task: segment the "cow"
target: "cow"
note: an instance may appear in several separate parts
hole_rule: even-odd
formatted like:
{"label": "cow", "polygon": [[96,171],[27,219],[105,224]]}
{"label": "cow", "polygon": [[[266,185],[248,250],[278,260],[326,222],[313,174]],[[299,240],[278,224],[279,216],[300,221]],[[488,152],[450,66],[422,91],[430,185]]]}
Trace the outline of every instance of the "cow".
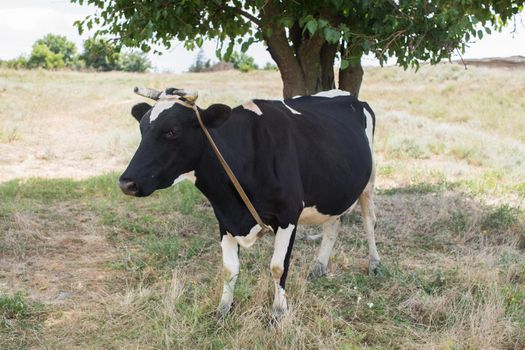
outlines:
{"label": "cow", "polygon": [[224,104],[213,104],[204,110],[195,105],[196,95],[173,88],[160,91],[135,87],[135,92],[155,100],[155,104],[141,103],[134,105],[131,112],[140,124],[141,141],[127,168],[118,181],[124,194],[140,197],[147,196],[157,190],[167,188],[184,178],[192,178],[196,186],[208,199],[218,220],[224,272],[224,286],[218,309],[219,315],[226,315],[231,308],[234,288],[240,268],[238,253],[239,247],[250,248],[261,235],[262,229],[247,208],[218,159],[198,122],[194,108],[198,110],[203,123],[263,221],[275,233],[274,248],[270,269],[275,291],[271,319],[279,320],[288,310],[285,286],[298,223],[322,225],[322,241],[309,275],[314,278],[326,274],[330,255],[338,234],[341,216],[351,211],[359,201],[369,248],[369,273],[377,272],[380,262],[374,235],[376,218],[374,210],[373,195],[375,175],[372,148],[376,117],[368,105],[346,91],[334,90],[282,100],[253,100],[232,109]]}

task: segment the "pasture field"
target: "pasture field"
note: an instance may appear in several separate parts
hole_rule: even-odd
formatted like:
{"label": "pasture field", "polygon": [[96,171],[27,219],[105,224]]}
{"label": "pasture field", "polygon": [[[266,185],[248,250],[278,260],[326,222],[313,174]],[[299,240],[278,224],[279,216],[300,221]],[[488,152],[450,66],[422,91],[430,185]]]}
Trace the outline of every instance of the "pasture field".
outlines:
{"label": "pasture field", "polygon": [[306,277],[319,243],[299,239],[319,228],[300,228],[294,252],[287,287],[291,312],[277,328],[269,324],[273,288],[269,270],[273,239],[266,236],[249,249],[241,249],[241,267],[232,314],[221,321],[214,316],[223,285],[218,228],[209,204],[193,185],[185,182],[141,200],[122,195],[116,182],[139,141],[138,127],[129,113],[131,106],[142,99],[131,92],[135,84],[160,88],[171,86],[199,90],[201,107],[219,101],[233,106],[252,98],[280,98],[281,83],[277,72],[230,72],[172,75],[0,70],[0,349],[466,349],[525,349],[525,70],[473,67],[466,70],[460,65],[424,66],[416,73],[395,68],[367,68],[360,96],[374,108],[377,118],[375,149],[377,165],[376,205],[378,220],[376,233],[383,264],[381,276],[368,276],[366,239],[358,211],[345,217],[327,276],[311,281]]}

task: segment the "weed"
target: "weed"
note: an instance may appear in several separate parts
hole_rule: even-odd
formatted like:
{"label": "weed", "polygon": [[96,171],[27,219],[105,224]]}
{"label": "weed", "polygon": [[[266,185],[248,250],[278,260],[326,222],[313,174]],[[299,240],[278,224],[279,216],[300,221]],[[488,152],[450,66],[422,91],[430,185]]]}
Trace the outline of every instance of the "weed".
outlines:
{"label": "weed", "polygon": [[42,304],[30,301],[20,292],[9,295],[0,293],[0,348],[24,348],[35,341],[32,338],[34,332],[38,331],[45,315],[44,308]]}
{"label": "weed", "polygon": [[515,225],[518,221],[519,210],[506,204],[504,204],[492,209],[487,211],[483,216],[481,224],[483,229],[488,230],[500,231],[504,231]]}
{"label": "weed", "polygon": [[448,221],[448,226],[454,233],[458,234],[462,233],[466,230],[469,223],[469,215],[465,212],[461,210],[454,210],[450,215],[450,217]]}

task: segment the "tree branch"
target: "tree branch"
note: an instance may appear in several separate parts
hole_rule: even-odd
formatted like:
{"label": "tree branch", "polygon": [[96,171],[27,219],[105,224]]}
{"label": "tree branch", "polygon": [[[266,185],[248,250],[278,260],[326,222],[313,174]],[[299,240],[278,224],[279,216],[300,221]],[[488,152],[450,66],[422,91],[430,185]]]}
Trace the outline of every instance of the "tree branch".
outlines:
{"label": "tree branch", "polygon": [[245,11],[240,8],[234,7],[228,7],[226,8],[231,9],[248,19],[252,22],[258,26],[260,25],[260,19],[251,14]]}

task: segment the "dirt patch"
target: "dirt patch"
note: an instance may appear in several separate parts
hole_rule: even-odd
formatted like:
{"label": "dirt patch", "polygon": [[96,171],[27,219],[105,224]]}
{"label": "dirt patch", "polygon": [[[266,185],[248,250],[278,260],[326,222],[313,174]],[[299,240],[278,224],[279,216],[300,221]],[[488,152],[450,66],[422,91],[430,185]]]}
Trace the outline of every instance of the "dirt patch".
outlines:
{"label": "dirt patch", "polygon": [[[9,293],[22,290],[29,298],[48,304],[58,304],[71,305],[81,302],[89,302],[93,293],[97,294],[109,284],[116,274],[108,267],[110,262],[115,260],[115,250],[106,239],[106,233],[101,226],[96,226],[93,217],[84,213],[81,207],[64,204],[52,209],[57,213],[50,218],[44,220],[36,213],[32,214],[28,213],[16,214],[8,227],[3,227],[3,245],[13,243],[12,249],[2,249],[3,253],[0,257],[0,290]],[[60,218],[54,222],[53,217]],[[78,219],[78,224],[73,223]]]}
{"label": "dirt patch", "polygon": [[133,145],[138,141],[138,131],[130,126],[124,127],[120,126],[114,127],[105,124],[98,118],[87,118],[86,116],[103,114],[106,110],[119,107],[126,110],[131,101],[124,100],[112,103],[99,103],[74,114],[66,112],[42,116],[31,121],[29,126],[24,122],[17,129],[20,134],[15,141],[7,143],[0,143],[0,151],[3,155],[0,161],[0,182],[6,181],[17,178],[38,177],[50,178],[65,177],[78,179],[88,177],[115,170],[123,169]]}

